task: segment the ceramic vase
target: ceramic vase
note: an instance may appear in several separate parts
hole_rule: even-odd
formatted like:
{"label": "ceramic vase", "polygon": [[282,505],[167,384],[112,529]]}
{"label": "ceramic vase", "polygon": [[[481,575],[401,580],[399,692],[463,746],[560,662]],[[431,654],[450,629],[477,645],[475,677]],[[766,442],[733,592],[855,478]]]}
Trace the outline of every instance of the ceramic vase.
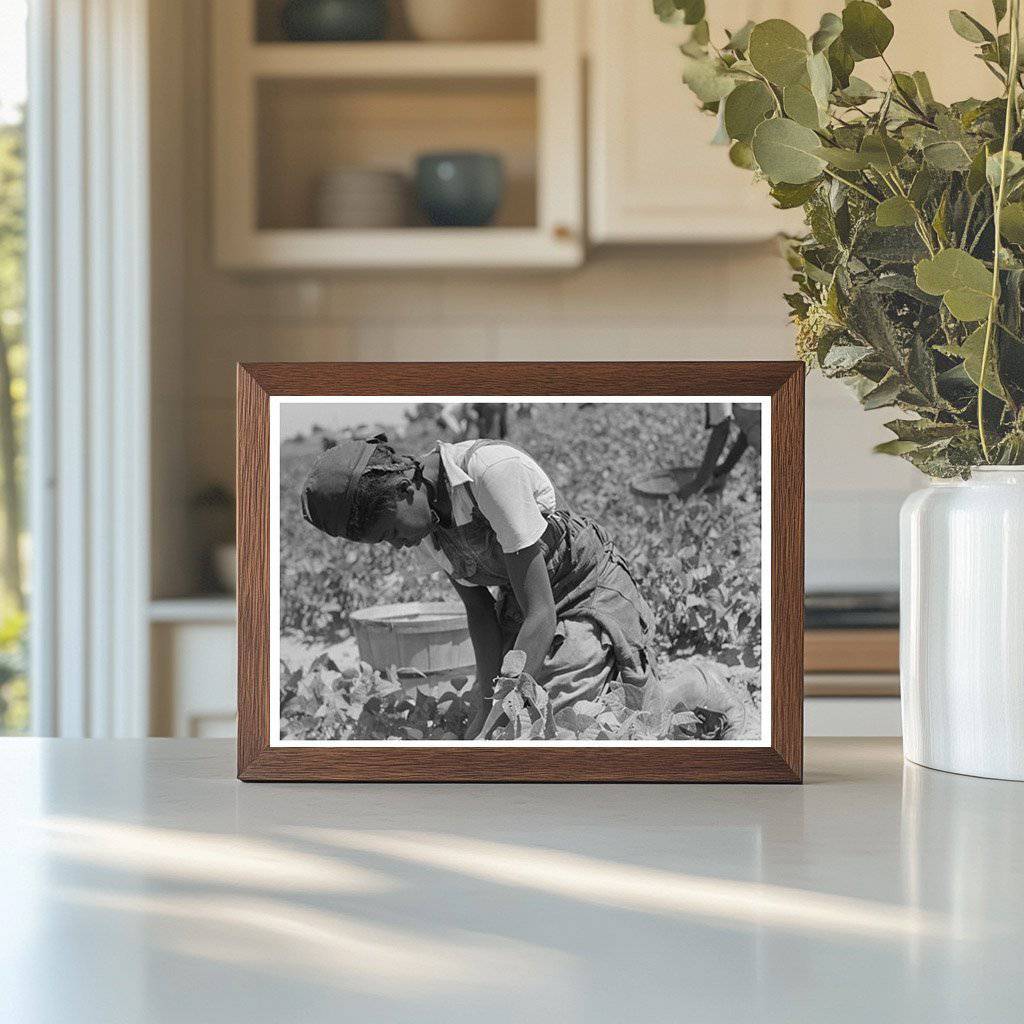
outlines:
{"label": "ceramic vase", "polygon": [[901,511],[901,589],[900,666],[904,753],[909,760],[928,767],[968,775],[1024,781],[1024,466],[1020,467],[976,467],[969,480],[938,480],[909,496]]}

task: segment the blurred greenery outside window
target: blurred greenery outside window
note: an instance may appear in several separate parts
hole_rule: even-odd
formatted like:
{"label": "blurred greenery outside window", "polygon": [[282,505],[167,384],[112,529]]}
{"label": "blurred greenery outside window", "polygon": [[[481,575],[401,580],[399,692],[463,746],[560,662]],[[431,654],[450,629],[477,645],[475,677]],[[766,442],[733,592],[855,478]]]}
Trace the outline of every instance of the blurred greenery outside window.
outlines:
{"label": "blurred greenery outside window", "polygon": [[29,727],[29,691],[26,667],[27,625],[26,565],[30,553],[25,518],[25,441],[27,426],[27,355],[24,332],[26,227],[25,212],[25,125],[26,5],[24,0],[0,0],[0,735],[26,732]]}

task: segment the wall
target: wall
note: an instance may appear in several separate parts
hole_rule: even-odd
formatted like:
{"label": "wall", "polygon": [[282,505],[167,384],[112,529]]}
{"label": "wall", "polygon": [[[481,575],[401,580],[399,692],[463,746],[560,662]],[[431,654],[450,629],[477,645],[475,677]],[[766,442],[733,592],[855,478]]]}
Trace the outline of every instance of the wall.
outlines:
{"label": "wall", "polygon": [[[183,6],[184,61],[181,84],[185,97],[175,126],[173,105],[162,111],[156,130],[183,136],[184,265],[182,343],[179,350],[162,353],[153,392],[160,415],[155,438],[158,466],[174,474],[174,487],[156,486],[160,502],[178,504],[179,522],[190,494],[208,483],[230,484],[233,478],[234,364],[238,360],[379,359],[741,359],[792,358],[792,334],[781,298],[788,270],[771,245],[697,248],[672,247],[598,251],[580,270],[562,273],[381,273],[247,276],[216,271],[209,259],[207,38],[202,1],[188,0]],[[807,422],[808,586],[894,586],[897,578],[896,512],[903,495],[915,485],[915,473],[902,462],[870,454],[871,445],[884,438],[885,412],[867,416],[840,384],[810,379]],[[158,595],[187,588],[180,558],[155,573]]]}

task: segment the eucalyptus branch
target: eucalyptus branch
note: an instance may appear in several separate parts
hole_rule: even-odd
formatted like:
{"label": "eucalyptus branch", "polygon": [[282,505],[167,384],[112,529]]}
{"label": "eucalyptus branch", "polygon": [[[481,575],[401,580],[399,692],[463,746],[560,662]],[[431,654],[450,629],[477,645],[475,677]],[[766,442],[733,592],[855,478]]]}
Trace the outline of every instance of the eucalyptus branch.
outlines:
{"label": "eucalyptus branch", "polygon": [[989,310],[986,322],[978,385],[978,426],[982,451],[986,462],[992,463],[984,421],[984,407],[985,383],[994,326],[997,318],[1001,248],[1001,219],[1006,190],[1007,165],[1016,110],[1016,92],[1018,81],[1019,53],[1019,26],[1020,0],[1010,0],[1009,19],[1010,50],[1006,105],[998,187],[995,197],[993,271]]}
{"label": "eucalyptus branch", "polygon": [[757,79],[763,83],[771,96],[775,106],[777,116],[784,117],[784,112],[781,102],[774,88],[767,78],[755,71],[753,73]]}
{"label": "eucalyptus branch", "polygon": [[872,194],[859,185],[834,173],[826,167],[823,169],[823,173],[842,184],[851,188],[864,196],[872,202],[877,205],[880,201],[878,197]]}
{"label": "eucalyptus branch", "polygon": [[989,62],[983,60],[982,63],[1000,82],[1003,86],[1005,88],[1007,84],[1007,78],[1000,70]]}
{"label": "eucalyptus branch", "polygon": [[919,116],[924,119],[926,124],[931,125],[927,118],[927,112],[922,109],[914,98],[904,91],[896,79],[896,74],[886,58],[884,54],[880,54],[881,59],[889,72],[890,76],[890,90],[895,89],[907,107]]}

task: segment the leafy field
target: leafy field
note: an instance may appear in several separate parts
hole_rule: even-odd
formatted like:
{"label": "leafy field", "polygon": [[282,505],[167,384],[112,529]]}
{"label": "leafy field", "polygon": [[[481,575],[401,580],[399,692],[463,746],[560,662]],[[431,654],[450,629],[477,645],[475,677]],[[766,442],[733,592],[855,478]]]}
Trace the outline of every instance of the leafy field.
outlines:
{"label": "leafy field", "polygon": [[[510,439],[537,459],[574,508],[601,521],[623,552],[656,616],[658,645],[666,677],[704,665],[735,694],[734,707],[743,706],[744,733],[757,736],[761,650],[760,617],[760,488],[758,459],[749,452],[740,460],[720,498],[667,499],[656,508],[645,507],[629,490],[630,477],[665,466],[699,464],[705,441],[702,406],[605,404],[596,406],[536,405],[532,419],[510,418]],[[281,473],[282,730],[289,738],[458,738],[468,713],[465,686],[443,684],[416,688],[415,682],[380,675],[358,661],[348,626],[348,613],[362,607],[403,601],[452,599],[452,588],[442,576],[425,572],[411,553],[332,540],[303,522],[298,503],[299,487],[323,444],[316,436],[283,443]],[[520,730],[519,739],[555,730],[555,738],[718,738],[722,719],[712,711],[688,717],[673,709],[645,710],[636,694],[615,691],[601,708],[590,707],[551,721],[525,698],[507,727]],[[412,451],[426,451],[435,437],[432,420],[412,423],[402,445]],[[528,729],[520,709],[531,719]]]}

